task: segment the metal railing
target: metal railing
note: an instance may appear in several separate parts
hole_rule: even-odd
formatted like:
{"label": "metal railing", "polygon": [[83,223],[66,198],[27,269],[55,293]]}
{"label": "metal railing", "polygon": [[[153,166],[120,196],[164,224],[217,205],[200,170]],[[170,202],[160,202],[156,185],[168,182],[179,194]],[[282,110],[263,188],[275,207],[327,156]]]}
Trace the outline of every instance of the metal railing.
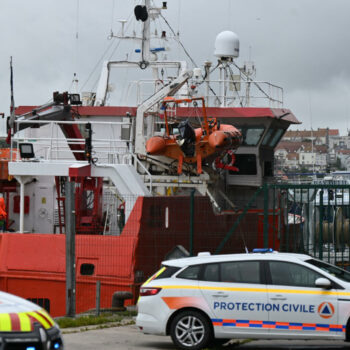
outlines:
{"label": "metal railing", "polygon": [[[266,81],[210,80],[209,87],[206,81],[197,86],[194,84],[197,96],[202,96],[204,97],[208,107],[264,107],[279,108],[283,107],[283,88]],[[161,87],[169,83],[171,80],[162,80],[160,85],[159,80],[141,80],[130,82],[126,94],[123,99],[136,106],[140,104],[152,95]],[[136,100],[132,101],[131,96],[136,96]],[[184,91],[180,90],[179,94]]]}
{"label": "metal railing", "polygon": [[[60,127],[62,125],[76,125],[83,127],[87,124],[90,123],[93,131],[92,143],[93,151],[92,155],[96,163],[101,163],[122,164],[125,155],[130,153],[129,145],[131,141],[130,139],[124,139],[115,135],[120,134],[121,126],[125,126],[131,127],[131,123],[121,122],[93,122],[71,121],[25,121],[18,120],[16,122],[19,129],[27,124],[31,125],[36,124],[42,127],[40,133],[36,133],[36,129],[27,128],[17,133],[12,139],[12,150],[16,143],[29,143],[33,144],[36,159],[42,161],[62,161],[75,159],[73,154],[84,153],[86,138],[66,138],[63,133]],[[21,158],[14,159],[11,151],[11,161],[21,162]],[[71,149],[75,146],[80,146],[80,149]],[[81,128],[81,132],[84,137],[84,130]]]}
{"label": "metal railing", "polygon": [[[221,253],[235,241],[239,241],[252,243],[259,247],[270,248],[281,251],[307,254],[350,270],[350,184],[334,183],[328,184],[265,184],[257,189],[245,206],[236,210],[234,222],[216,249],[215,253]],[[249,240],[252,234],[249,230],[249,215],[256,213],[254,218],[258,231],[256,238]],[[257,202],[262,203],[262,207],[257,207]],[[252,247],[247,243],[246,250]]]}
{"label": "metal railing", "polygon": [[280,250],[308,254],[320,259],[346,268],[350,267],[350,184],[335,182],[331,184],[272,184],[264,186],[264,244],[267,248],[270,237],[274,237],[274,242],[279,242]]}

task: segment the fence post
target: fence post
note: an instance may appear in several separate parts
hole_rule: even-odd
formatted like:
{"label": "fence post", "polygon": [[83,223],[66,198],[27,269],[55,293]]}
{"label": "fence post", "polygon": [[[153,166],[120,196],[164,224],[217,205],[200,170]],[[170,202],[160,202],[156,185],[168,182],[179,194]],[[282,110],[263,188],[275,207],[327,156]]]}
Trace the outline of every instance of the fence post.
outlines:
{"label": "fence post", "polygon": [[323,258],[323,215],[324,217],[323,210],[324,212],[323,203],[323,196],[324,192],[322,188],[320,192],[320,198],[319,217],[319,259],[322,260]]}
{"label": "fence post", "polygon": [[268,248],[269,243],[268,236],[268,219],[269,210],[268,212],[269,206],[269,188],[268,184],[264,184],[263,186],[264,196],[264,211],[263,230],[263,244],[264,248]]}
{"label": "fence post", "polygon": [[99,316],[100,314],[100,303],[101,287],[101,282],[98,280],[96,283],[96,315]]}
{"label": "fence post", "polygon": [[193,188],[190,195],[190,235],[189,250],[190,256],[193,256],[193,244],[194,226],[194,195],[195,191]]}
{"label": "fence post", "polygon": [[65,202],[66,216],[66,279],[66,316],[74,317],[76,313],[76,292],[75,269],[75,202],[74,198],[75,182],[67,180],[66,183],[66,198]]}

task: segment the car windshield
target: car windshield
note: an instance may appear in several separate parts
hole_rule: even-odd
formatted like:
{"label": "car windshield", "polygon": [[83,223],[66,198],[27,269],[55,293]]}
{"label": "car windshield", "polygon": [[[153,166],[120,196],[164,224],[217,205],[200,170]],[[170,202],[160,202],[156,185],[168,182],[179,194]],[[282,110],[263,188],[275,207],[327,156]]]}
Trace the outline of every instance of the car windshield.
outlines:
{"label": "car windshield", "polygon": [[323,270],[335,277],[336,277],[346,282],[350,282],[350,272],[349,272],[338,267],[324,262],[319,260],[313,259],[312,259],[304,261]]}
{"label": "car windshield", "polygon": [[146,283],[156,279],[170,278],[173,274],[179,270],[180,270],[180,267],[162,265],[160,270],[159,270],[153,275],[152,275]]}

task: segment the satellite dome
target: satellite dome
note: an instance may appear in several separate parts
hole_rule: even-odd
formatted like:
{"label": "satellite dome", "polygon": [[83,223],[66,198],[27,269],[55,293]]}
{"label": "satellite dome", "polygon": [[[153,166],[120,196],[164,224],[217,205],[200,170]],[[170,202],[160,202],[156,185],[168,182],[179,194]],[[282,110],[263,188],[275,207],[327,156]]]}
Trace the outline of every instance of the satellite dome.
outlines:
{"label": "satellite dome", "polygon": [[215,50],[214,55],[220,58],[235,58],[239,56],[239,39],[237,35],[233,32],[231,31],[223,31],[217,35],[215,42]]}

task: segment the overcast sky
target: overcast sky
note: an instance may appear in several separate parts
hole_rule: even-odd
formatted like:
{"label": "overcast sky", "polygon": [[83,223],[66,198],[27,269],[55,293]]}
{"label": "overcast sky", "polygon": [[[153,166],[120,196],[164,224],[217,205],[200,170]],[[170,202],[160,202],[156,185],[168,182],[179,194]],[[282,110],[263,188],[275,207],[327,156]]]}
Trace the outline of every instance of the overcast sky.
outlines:
{"label": "overcast sky", "polygon": [[[284,88],[285,107],[291,109],[303,124],[298,128],[322,127],[339,128],[344,135],[350,127],[350,0],[168,0],[168,9],[164,14],[176,31],[180,30],[180,38],[197,63],[201,66],[205,60],[215,61],[213,54],[215,37],[221,30],[231,30],[238,34],[240,41],[240,58],[236,61],[240,65],[251,56],[257,68],[257,79],[270,81]],[[78,89],[89,90],[94,86],[100,69],[99,61],[111,42],[107,37],[112,29],[116,33],[120,27],[118,19],[127,18],[132,14],[134,6],[141,2],[132,0],[0,0],[0,89],[0,111],[9,114],[10,98],[10,56],[13,56],[15,100],[16,105],[39,105],[48,101],[55,90],[64,91],[70,88],[75,72],[79,78]]]}

